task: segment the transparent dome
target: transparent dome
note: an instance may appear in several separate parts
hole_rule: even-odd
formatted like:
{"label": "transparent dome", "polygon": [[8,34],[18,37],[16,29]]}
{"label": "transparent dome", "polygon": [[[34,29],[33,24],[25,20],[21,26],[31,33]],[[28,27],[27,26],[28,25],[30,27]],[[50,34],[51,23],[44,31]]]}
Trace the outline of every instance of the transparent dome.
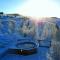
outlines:
{"label": "transparent dome", "polygon": [[[51,22],[45,21],[40,21],[37,23],[35,23],[35,21],[31,19],[29,19],[25,18],[27,19],[22,18],[24,19],[20,18],[18,19],[9,19],[8,21],[8,18],[5,22],[5,20],[0,20],[0,32],[2,32],[2,33],[5,37],[6,39],[4,40],[8,39],[10,43],[8,45],[10,44],[10,48],[15,50],[15,52],[17,48],[17,53],[18,53],[22,54],[22,53],[22,50],[24,52],[23,55],[24,54],[28,54],[37,52],[39,46],[43,46],[47,45],[45,44],[46,42],[48,47],[49,41],[51,41],[50,37],[51,38],[54,38],[56,34],[57,29],[56,28],[56,24]],[[28,53],[25,53],[27,52],[28,50]]]}

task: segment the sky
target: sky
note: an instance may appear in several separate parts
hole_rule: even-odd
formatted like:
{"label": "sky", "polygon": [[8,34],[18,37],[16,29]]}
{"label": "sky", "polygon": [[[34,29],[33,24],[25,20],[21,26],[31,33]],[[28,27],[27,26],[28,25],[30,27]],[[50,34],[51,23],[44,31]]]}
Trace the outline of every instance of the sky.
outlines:
{"label": "sky", "polygon": [[16,10],[19,5],[19,9],[23,3],[24,5],[25,0],[0,0],[0,12],[9,13],[14,13],[18,10]]}
{"label": "sky", "polygon": [[21,14],[25,16],[30,16],[38,18],[41,17],[59,17],[60,19],[60,0],[0,0],[0,11],[3,11],[5,13],[16,13]]}

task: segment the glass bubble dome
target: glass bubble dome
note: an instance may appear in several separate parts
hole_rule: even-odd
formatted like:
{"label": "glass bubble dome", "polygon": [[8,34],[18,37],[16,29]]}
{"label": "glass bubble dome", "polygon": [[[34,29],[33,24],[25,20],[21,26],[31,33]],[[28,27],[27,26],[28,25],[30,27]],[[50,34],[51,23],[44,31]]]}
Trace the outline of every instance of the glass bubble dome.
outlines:
{"label": "glass bubble dome", "polygon": [[24,55],[34,54],[34,53],[38,52],[38,48],[41,46],[50,47],[51,43],[51,39],[54,38],[57,30],[56,28],[56,24],[51,22],[45,21],[40,21],[37,23],[35,23],[35,21],[31,19],[24,17],[18,17],[18,19],[15,15],[15,17],[5,16],[4,17],[3,16],[1,20],[0,18],[0,38],[1,36],[0,40],[1,38],[0,42],[2,42],[6,44],[5,45],[4,44],[1,44],[1,46],[4,45],[4,47],[6,45],[7,49],[8,48],[10,53],[12,53]]}

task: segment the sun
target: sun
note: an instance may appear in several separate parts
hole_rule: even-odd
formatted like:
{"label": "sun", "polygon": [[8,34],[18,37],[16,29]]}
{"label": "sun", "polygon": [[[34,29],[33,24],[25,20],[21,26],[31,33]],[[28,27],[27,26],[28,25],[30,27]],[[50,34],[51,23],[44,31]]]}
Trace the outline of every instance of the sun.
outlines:
{"label": "sun", "polygon": [[17,11],[18,13],[23,15],[26,16],[30,16],[36,18],[47,17],[51,17],[51,16],[55,17],[56,16],[60,16],[58,11],[60,11],[60,8],[54,3],[50,0],[26,0],[26,1],[19,9],[19,5],[17,9]]}

